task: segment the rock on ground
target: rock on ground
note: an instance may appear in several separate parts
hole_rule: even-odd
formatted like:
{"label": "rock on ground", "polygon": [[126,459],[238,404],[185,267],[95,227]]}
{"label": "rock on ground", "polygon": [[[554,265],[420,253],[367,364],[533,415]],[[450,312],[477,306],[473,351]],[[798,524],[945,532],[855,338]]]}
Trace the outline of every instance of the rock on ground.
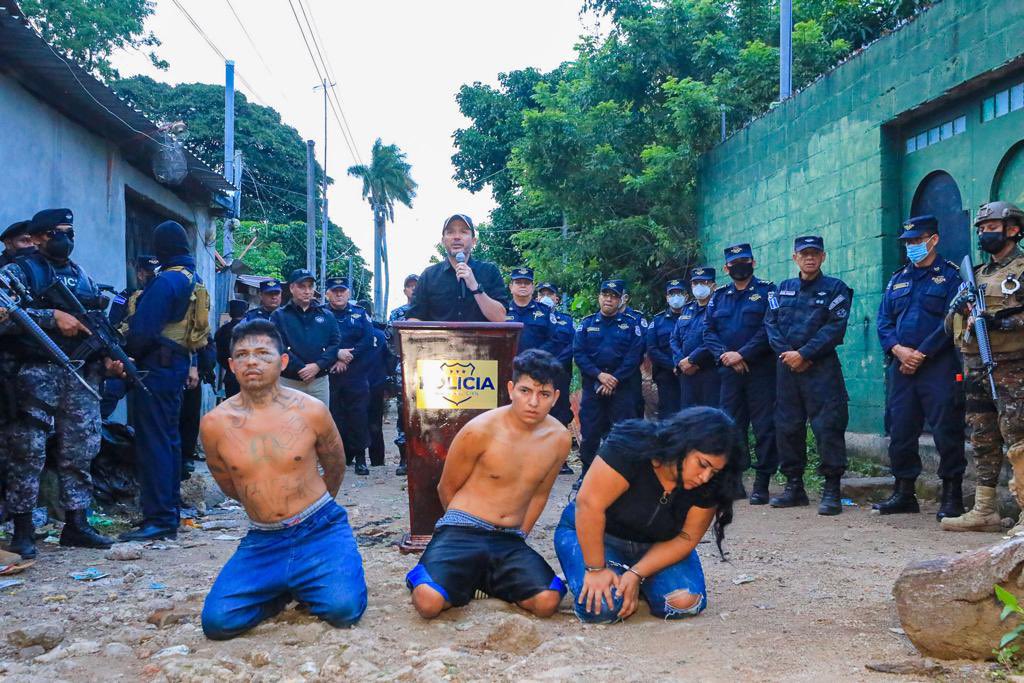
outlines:
{"label": "rock on ground", "polygon": [[120,561],[126,561],[141,559],[143,548],[141,544],[135,543],[116,543],[104,554],[105,559]]}
{"label": "rock on ground", "polygon": [[1016,625],[1016,617],[1011,617],[1004,623],[999,618],[1002,606],[994,596],[994,585],[998,584],[1018,596],[1024,594],[1024,576],[1020,573],[1024,562],[1024,537],[1018,537],[959,556],[950,556],[912,563],[906,566],[897,579],[893,591],[901,624],[910,640],[922,654],[942,659],[993,659],[1000,637]]}
{"label": "rock on ground", "polygon": [[508,614],[498,618],[480,645],[486,649],[517,654],[526,654],[537,648],[542,640],[535,624],[530,618],[517,614]]}
{"label": "rock on ground", "polygon": [[7,640],[11,645],[22,649],[34,646],[39,646],[46,650],[50,650],[63,641],[65,634],[63,627],[55,623],[36,623],[12,630],[7,635]]}

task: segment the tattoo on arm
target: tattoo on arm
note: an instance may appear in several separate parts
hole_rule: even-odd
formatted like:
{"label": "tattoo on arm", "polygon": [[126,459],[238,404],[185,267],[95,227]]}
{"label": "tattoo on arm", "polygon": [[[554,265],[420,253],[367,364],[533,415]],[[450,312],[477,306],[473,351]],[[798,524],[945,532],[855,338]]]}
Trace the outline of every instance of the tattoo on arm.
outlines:
{"label": "tattoo on arm", "polygon": [[345,456],[344,447],[339,433],[332,419],[326,419],[326,427],[318,432],[315,446],[318,460],[324,471],[323,478],[325,484],[332,497],[336,496],[340,488],[343,479],[345,466]]}

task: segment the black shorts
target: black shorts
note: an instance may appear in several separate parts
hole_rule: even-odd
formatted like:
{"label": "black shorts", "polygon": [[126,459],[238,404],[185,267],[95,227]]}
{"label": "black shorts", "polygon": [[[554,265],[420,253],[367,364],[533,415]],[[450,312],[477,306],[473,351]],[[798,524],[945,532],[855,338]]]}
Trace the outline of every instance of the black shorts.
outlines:
{"label": "black shorts", "polygon": [[513,603],[529,599],[546,590],[557,590],[564,595],[564,585],[541,555],[527,545],[523,537],[507,532],[457,526],[443,526],[436,529],[417,566],[407,574],[406,583],[410,590],[421,584],[429,585],[443,595],[446,601],[453,606],[463,606],[469,603],[477,589],[491,596]]}

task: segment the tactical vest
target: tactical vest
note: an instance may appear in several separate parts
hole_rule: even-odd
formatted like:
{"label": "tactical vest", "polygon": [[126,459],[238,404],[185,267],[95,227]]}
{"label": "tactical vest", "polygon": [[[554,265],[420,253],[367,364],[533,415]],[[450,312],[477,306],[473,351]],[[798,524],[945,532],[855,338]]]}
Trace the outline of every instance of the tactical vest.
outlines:
{"label": "tactical vest", "polygon": [[[47,289],[58,279],[62,280],[67,287],[80,301],[86,309],[101,310],[106,303],[99,290],[92,281],[78,265],[71,261],[60,267],[56,267],[40,254],[32,254],[16,261],[25,274],[29,290],[36,299],[34,307],[64,310],[61,306],[46,298]],[[13,345],[16,354],[22,358],[37,360],[51,360],[50,356],[44,351],[27,335],[17,335]],[[82,340],[82,336],[66,337],[56,329],[44,330],[65,353],[72,354]]]}
{"label": "tactical vest", "polygon": [[[1003,265],[986,273],[987,265],[975,267],[975,277],[979,290],[983,291],[988,312],[997,319],[1018,313],[1024,312],[1024,254],[1018,251],[1016,255]],[[1024,330],[1004,331],[998,330],[989,325],[989,334],[992,351],[996,354],[1017,353],[1024,352]],[[979,355],[977,341],[972,334],[967,342],[961,333],[958,340],[962,353],[970,355]],[[1013,280],[1017,280],[1020,284],[1019,288],[1011,294],[1003,294],[1004,282],[1010,290],[1015,286]]]}
{"label": "tactical vest", "polygon": [[125,312],[122,321],[118,327],[118,332],[123,336],[128,335],[129,326],[129,322],[131,318],[136,312],[138,301],[144,290],[140,289],[131,293],[125,303]]}
{"label": "tactical vest", "polygon": [[163,272],[179,272],[187,278],[192,287],[190,294],[189,304],[185,314],[181,320],[168,323],[161,332],[161,336],[190,351],[194,351],[207,345],[210,328],[209,323],[210,299],[208,291],[192,272],[185,268],[179,266],[160,270]]}

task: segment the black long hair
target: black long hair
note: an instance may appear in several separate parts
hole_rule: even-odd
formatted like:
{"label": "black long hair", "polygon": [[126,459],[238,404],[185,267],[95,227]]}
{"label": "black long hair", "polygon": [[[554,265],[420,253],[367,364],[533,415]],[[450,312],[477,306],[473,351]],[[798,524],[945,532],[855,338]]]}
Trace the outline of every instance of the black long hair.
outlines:
{"label": "black long hair", "polygon": [[636,419],[621,422],[612,429],[601,450],[611,450],[635,461],[658,461],[664,464],[674,464],[676,469],[677,487],[682,487],[682,462],[692,450],[726,457],[726,466],[701,488],[706,490],[706,500],[716,507],[712,528],[715,540],[721,556],[725,557],[722,546],[725,536],[725,527],[733,521],[733,496],[738,487],[742,473],[740,469],[740,443],[734,421],[720,409],[708,407],[694,407],[685,409],[667,419],[651,421]]}

